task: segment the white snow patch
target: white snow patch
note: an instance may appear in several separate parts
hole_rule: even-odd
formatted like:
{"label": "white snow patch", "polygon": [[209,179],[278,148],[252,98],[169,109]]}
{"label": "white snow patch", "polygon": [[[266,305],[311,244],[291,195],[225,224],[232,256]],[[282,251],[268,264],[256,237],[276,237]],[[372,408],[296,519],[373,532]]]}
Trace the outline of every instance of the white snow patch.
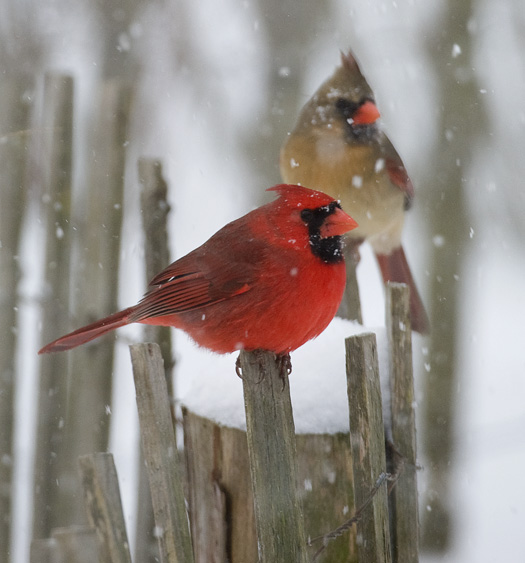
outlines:
{"label": "white snow patch", "polygon": [[[388,385],[383,384],[388,380],[388,351],[384,327],[373,330],[343,319],[335,318],[329,326],[319,337],[292,353],[292,373],[290,377],[290,384],[296,433],[326,433],[347,432],[349,421],[345,361],[345,337],[371,331],[376,333],[385,413],[389,412],[389,402]],[[177,384],[181,403],[198,415],[211,419],[222,425],[246,429],[242,383],[235,373],[235,361],[237,354],[220,356],[194,346],[188,340],[182,342],[182,332],[178,343],[185,350],[180,355]]]}

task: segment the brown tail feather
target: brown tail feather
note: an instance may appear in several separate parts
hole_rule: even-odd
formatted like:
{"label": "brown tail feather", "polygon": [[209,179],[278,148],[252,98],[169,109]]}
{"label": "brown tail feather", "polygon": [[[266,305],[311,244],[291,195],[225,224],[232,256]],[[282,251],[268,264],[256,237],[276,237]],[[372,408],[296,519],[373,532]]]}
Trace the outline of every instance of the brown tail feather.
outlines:
{"label": "brown tail feather", "polygon": [[43,354],[68,350],[88,342],[104,334],[127,324],[130,322],[129,317],[133,309],[129,308],[113,314],[105,318],[88,325],[59,338],[43,347],[38,354]]}
{"label": "brown tail feather", "polygon": [[423,304],[417,289],[408,264],[403,248],[399,247],[389,255],[377,254],[376,255],[385,285],[387,281],[389,281],[408,284],[410,291],[410,313],[412,329],[422,334],[428,334],[430,330],[430,324]]}

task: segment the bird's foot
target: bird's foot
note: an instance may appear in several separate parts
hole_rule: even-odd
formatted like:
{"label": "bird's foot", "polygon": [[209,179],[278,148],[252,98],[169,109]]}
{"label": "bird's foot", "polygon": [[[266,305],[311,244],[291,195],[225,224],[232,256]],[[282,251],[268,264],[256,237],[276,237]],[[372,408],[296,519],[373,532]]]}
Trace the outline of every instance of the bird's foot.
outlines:
{"label": "bird's foot", "polygon": [[278,354],[276,358],[279,371],[279,376],[282,382],[282,390],[284,391],[286,384],[288,376],[291,374],[292,370],[291,358],[289,353],[282,354]]}
{"label": "bird's foot", "polygon": [[[276,354],[276,360],[279,376],[282,382],[282,389],[284,390],[286,386],[287,377],[291,374],[292,368],[290,353],[284,353],[282,354]],[[256,360],[259,365],[260,379],[255,383],[257,384],[261,383],[266,376],[265,362],[262,354],[267,352],[263,350],[255,350],[256,356]],[[236,374],[240,379],[244,379],[239,355],[236,360],[235,367]]]}

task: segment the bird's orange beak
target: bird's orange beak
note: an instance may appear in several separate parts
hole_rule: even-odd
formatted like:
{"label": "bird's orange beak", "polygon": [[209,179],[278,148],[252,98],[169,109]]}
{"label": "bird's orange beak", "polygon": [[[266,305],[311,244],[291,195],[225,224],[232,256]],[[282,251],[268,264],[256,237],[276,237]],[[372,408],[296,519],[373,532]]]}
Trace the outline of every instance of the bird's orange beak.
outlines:
{"label": "bird's orange beak", "polygon": [[374,123],[380,117],[380,113],[375,103],[370,100],[368,100],[360,106],[353,116],[353,123],[360,125],[365,125]]}
{"label": "bird's orange beak", "polygon": [[334,236],[338,236],[342,235],[358,226],[357,222],[351,217],[339,208],[336,208],[334,212],[327,217],[320,228],[320,234],[322,238],[326,238]]}

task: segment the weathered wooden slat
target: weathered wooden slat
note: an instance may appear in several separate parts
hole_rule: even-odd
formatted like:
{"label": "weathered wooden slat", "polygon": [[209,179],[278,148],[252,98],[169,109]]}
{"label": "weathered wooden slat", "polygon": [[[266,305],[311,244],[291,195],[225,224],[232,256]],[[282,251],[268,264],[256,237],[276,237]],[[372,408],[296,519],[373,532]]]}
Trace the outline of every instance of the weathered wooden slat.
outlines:
{"label": "weathered wooden slat", "polygon": [[112,453],[97,453],[78,457],[78,461],[88,519],[91,526],[95,528],[101,541],[101,563],[130,563],[131,559],[122,506],[117,474]]}
{"label": "weathered wooden slat", "polygon": [[182,476],[183,472],[178,463],[179,459],[177,452],[162,358],[159,346],[154,343],[130,345],[144,457],[147,465],[160,554],[162,563],[193,563],[193,557],[185,504]]}
{"label": "weathered wooden slat", "polygon": [[240,563],[257,561],[257,538],[255,528],[253,498],[247,448],[246,433],[242,430],[220,426],[210,420],[183,409],[183,418],[185,453],[188,471],[188,494],[189,512],[195,556],[195,563]]}
{"label": "weathered wooden slat", "polygon": [[[376,334],[368,333],[346,338],[346,356],[351,444],[355,493],[355,505],[357,509],[366,502],[377,482],[386,473],[385,445],[380,384],[377,357]],[[359,562],[391,563],[391,553],[386,485],[382,485],[375,494],[370,506],[363,514],[357,525]]]}
{"label": "weathered wooden slat", "polygon": [[[227,512],[224,480],[223,429],[211,421],[183,409],[183,418],[185,453],[188,472],[188,493],[189,515],[195,559],[195,563],[222,563],[227,560],[236,563],[238,559],[233,559],[231,552],[233,545],[229,545],[228,531],[239,515],[232,507],[228,515]],[[244,466],[245,475],[249,475],[246,451],[244,460],[242,451],[235,451],[233,455],[235,462],[240,466]],[[246,483],[244,500],[248,503],[253,503],[251,492],[251,482]],[[231,489],[228,493],[230,504],[238,495]],[[255,550],[247,560],[255,560],[257,551]],[[253,545],[254,537],[244,539]],[[246,450],[246,440],[243,432],[244,449]],[[243,520],[247,516],[244,509]]]}
{"label": "weathered wooden slat", "polygon": [[[167,230],[167,217],[170,209],[167,199],[167,185],[162,174],[162,166],[160,161],[154,159],[140,158],[138,162],[138,174],[141,185],[141,206],[143,226],[145,240],[146,284],[159,272],[169,264],[170,258]],[[157,539],[154,536],[154,518],[147,471],[141,450],[139,464],[139,485],[137,499],[137,512],[134,556],[136,560],[145,563],[155,563],[159,558]],[[168,393],[172,407],[172,416],[174,420],[173,361],[171,331],[169,327],[146,325],[144,329],[144,339],[148,342],[157,342],[160,346],[164,363]]]}
{"label": "weathered wooden slat", "polygon": [[388,283],[386,298],[386,320],[389,348],[389,371],[391,394],[391,406],[392,438],[396,456],[399,476],[391,495],[394,514],[393,558],[395,563],[416,563],[419,559],[419,531],[416,463],[416,436],[414,403],[415,399],[414,390],[412,360],[412,346],[410,320],[409,289],[405,284]]}
{"label": "weathered wooden slat", "polygon": [[[304,514],[305,529],[308,539],[323,535],[338,527],[351,513],[354,505],[352,463],[349,438],[348,434],[339,433],[337,434],[300,434],[296,436],[297,448],[299,494]],[[329,542],[316,562],[335,563],[358,563],[355,526],[333,541]],[[310,555],[319,549],[319,543],[315,542],[309,550]]]}
{"label": "weathered wooden slat", "polygon": [[[170,207],[167,201],[168,186],[163,176],[161,162],[154,159],[140,158],[138,162],[138,173],[141,184],[141,205],[143,225],[145,236],[145,260],[146,266],[145,270],[147,283],[171,262],[170,257],[167,228],[167,220]],[[164,363],[169,397],[173,400],[173,383],[172,379],[173,363],[173,357],[171,347],[172,340],[171,336],[172,330],[168,327],[145,325],[144,330],[146,341],[151,342],[157,342],[160,346]]]}
{"label": "weathered wooden slat", "polygon": [[246,416],[248,448],[254,496],[255,516],[259,547],[259,562],[264,563],[306,563],[307,557],[303,517],[297,490],[296,448],[294,426],[287,374],[283,375],[274,354],[260,351],[252,352],[241,351],[240,355],[243,383]]}

